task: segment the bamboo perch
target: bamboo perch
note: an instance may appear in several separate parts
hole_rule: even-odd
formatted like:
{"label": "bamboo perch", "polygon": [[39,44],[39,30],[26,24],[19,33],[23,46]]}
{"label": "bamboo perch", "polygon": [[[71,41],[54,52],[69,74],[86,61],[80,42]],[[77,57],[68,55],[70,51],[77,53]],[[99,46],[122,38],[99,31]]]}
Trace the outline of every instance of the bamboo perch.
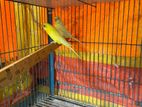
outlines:
{"label": "bamboo perch", "polygon": [[15,78],[20,74],[25,71],[29,71],[27,70],[29,69],[34,65],[38,63],[40,61],[48,57],[48,54],[52,51],[54,51],[57,47],[58,49],[59,45],[54,43],[52,43],[38,50],[33,53],[26,56],[11,64],[1,69],[0,70],[0,87],[4,87],[5,85],[9,85],[13,83]]}

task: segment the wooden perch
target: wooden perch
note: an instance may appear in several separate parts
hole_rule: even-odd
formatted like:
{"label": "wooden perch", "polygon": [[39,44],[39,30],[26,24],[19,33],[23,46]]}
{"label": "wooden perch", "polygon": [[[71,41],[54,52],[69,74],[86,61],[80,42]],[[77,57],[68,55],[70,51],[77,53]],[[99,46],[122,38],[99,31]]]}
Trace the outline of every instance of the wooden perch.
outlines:
{"label": "wooden perch", "polygon": [[0,70],[0,87],[4,87],[5,85],[9,86],[8,85],[13,83],[16,77],[20,75],[23,72],[27,71],[34,65],[46,58],[47,58],[49,53],[59,47],[59,45],[54,43],[52,43],[42,48],[31,54],[26,56],[11,64],[1,69]]}

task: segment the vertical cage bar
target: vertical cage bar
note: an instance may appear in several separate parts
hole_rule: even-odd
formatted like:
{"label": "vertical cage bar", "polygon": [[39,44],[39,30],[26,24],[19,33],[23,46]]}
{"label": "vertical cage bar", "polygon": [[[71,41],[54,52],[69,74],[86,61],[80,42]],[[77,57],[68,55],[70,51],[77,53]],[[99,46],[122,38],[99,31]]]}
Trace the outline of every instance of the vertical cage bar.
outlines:
{"label": "vertical cage bar", "polygon": [[[123,39],[125,35],[124,36],[124,31],[125,27],[124,24],[125,18],[124,20],[125,16],[124,14],[127,13],[125,11],[126,5],[125,7],[126,3],[127,2],[123,1],[123,8],[122,6],[123,10],[122,13],[123,11],[122,16],[122,26],[121,24],[122,30],[121,37],[121,41],[120,46],[121,44],[120,51],[120,55],[124,54],[123,53],[122,49],[123,51],[123,45],[125,48],[125,45],[123,43]],[[122,83],[123,89],[123,93],[122,91],[123,95],[125,91],[125,80],[120,83],[121,85]],[[120,58],[120,65],[121,67],[123,62],[121,61],[124,59]],[[122,104],[124,107],[124,95],[122,98]],[[125,71],[126,69],[126,65],[124,65],[125,67]],[[123,72],[123,75],[126,75],[126,73],[124,74]],[[126,56],[125,55],[125,57],[126,57]]]}
{"label": "vertical cage bar", "polygon": [[[95,13],[94,17],[93,21],[94,19],[94,37],[93,41],[94,41],[95,43],[96,36],[96,12],[97,8],[96,6],[94,13]],[[95,78],[93,78],[93,85],[96,85],[95,81],[96,75],[97,74],[94,74]],[[93,57],[93,61],[96,59],[95,55],[96,57],[96,53],[91,57]],[[95,46],[97,45],[94,43],[93,47],[92,47],[94,51],[96,48]],[[95,70],[95,67],[93,63],[93,74]],[[93,92],[93,96],[97,97],[96,96],[96,93]],[[92,97],[93,103],[94,104],[96,104],[94,100],[93,99]],[[95,90],[96,91],[94,87],[93,86],[93,90]],[[94,62],[94,64],[95,63],[97,62]]]}
{"label": "vertical cage bar", "polygon": [[[50,95],[53,96],[54,94],[54,54],[52,51],[49,55],[49,81],[50,91]],[[52,24],[52,9],[48,9],[48,14],[47,12],[48,16],[48,23]],[[52,40],[49,36],[48,38],[48,43],[51,43],[52,41]]]}
{"label": "vertical cage bar", "polygon": [[[130,33],[131,38],[130,43],[130,55],[129,62],[129,66],[132,66],[132,60],[133,54],[132,56],[133,48],[132,50],[133,44],[132,45],[133,41],[133,38],[132,40],[134,29],[134,18],[135,4],[135,0],[132,2],[130,3],[133,3],[132,8],[132,17],[131,21],[132,27]],[[130,90],[132,86],[129,81],[129,84],[128,91],[129,89],[128,94],[131,94],[131,91]],[[129,68],[129,74],[128,79],[129,79],[133,78],[131,76],[131,72]],[[133,90],[132,88],[132,92],[135,92]],[[133,102],[130,104],[133,105]],[[128,100],[127,102],[129,103]],[[133,99],[133,98],[132,97],[132,99]]]}
{"label": "vertical cage bar", "polygon": [[[127,13],[128,11],[127,15],[128,13],[127,17],[126,28],[126,44],[128,40],[128,35],[129,37],[128,33],[128,30],[129,26],[128,28],[129,22],[130,15],[129,17],[130,11],[130,0],[128,2],[128,6]],[[126,56],[127,54],[126,49],[125,50],[125,66],[126,64]],[[124,91],[125,93],[126,85],[126,81],[124,84]],[[128,48],[127,47],[127,45],[125,45],[125,48]],[[124,79],[125,77],[126,72],[124,75]],[[125,69],[126,71],[126,66]],[[128,102],[127,101],[127,103],[128,103]]]}
{"label": "vertical cage bar", "polygon": [[[106,28],[107,32],[106,34],[107,36],[108,37],[106,41],[107,42],[106,47],[107,47],[106,50],[107,55],[106,58],[106,65],[107,63],[106,67],[108,68],[109,61],[108,63],[109,58],[108,57],[109,53],[108,50],[109,52],[108,46],[109,48],[109,42],[110,34],[109,30],[110,32],[110,2],[108,2],[108,14],[107,23],[107,28],[106,26],[107,30]],[[105,76],[105,81],[107,81],[108,77],[107,75],[108,69],[105,70],[105,74],[106,78]],[[108,95],[109,97],[109,101],[110,99],[110,95],[111,97],[110,93],[111,95],[110,91]],[[106,95],[105,94],[105,99],[108,99],[106,97],[108,96]],[[110,105],[110,101],[108,105],[109,107]],[[105,103],[107,106],[106,102],[105,100]],[[105,7],[106,9],[107,7],[107,6]],[[107,85],[104,86],[107,87]],[[106,12],[106,14],[107,14],[107,13]],[[106,17],[107,17],[107,16],[106,15]],[[110,80],[111,80],[111,79],[110,78]]]}
{"label": "vertical cage bar", "polygon": [[[113,5],[113,12],[112,12],[112,35],[114,34],[114,22],[115,22],[115,2],[114,1],[112,5]],[[112,78],[112,69],[114,68],[112,66],[113,64],[114,57],[113,56],[111,56],[111,62],[110,62],[110,65],[111,65],[111,75],[110,75],[110,82],[113,81],[113,78]],[[114,40],[114,36],[112,36],[111,44],[112,43],[111,48],[112,48],[111,53],[113,53],[115,51],[113,49],[114,48],[113,41]],[[115,98],[114,94],[112,96],[113,97],[113,101],[112,102],[113,102],[113,106],[114,106],[114,98]],[[110,94],[109,94],[110,95]],[[110,96],[109,96],[110,97]],[[109,99],[110,99],[110,98]]]}
{"label": "vertical cage bar", "polygon": [[[137,85],[138,89],[137,87],[137,93],[136,97],[137,101],[139,101],[139,97],[140,89],[140,77],[141,79],[140,75],[141,77],[140,72],[140,68],[138,71],[138,87]],[[140,4],[141,0],[138,0],[138,16],[137,23],[138,21],[137,28],[137,38],[139,35],[139,29],[140,23],[139,25],[140,15]],[[140,52],[140,61],[139,65],[141,65],[142,53],[142,49]],[[141,43],[142,45],[142,41],[141,39]],[[137,40],[136,44],[138,42]],[[139,102],[138,105],[140,105]],[[136,56],[135,55],[135,57],[136,57]],[[136,101],[136,103],[137,103],[137,102]]]}

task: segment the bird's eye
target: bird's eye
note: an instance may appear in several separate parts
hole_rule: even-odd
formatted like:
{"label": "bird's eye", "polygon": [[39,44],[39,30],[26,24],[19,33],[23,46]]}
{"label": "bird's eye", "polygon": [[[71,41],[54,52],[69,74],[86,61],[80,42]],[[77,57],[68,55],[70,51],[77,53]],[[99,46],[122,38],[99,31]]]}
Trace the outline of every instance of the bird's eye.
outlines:
{"label": "bird's eye", "polygon": [[44,27],[46,27],[45,23],[43,26]]}

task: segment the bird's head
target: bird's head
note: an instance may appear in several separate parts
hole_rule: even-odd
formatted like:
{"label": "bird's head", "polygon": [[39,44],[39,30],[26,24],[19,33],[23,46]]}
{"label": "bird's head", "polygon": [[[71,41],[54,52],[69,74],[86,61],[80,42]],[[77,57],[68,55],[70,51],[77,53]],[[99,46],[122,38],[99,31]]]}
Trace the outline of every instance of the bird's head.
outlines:
{"label": "bird's head", "polygon": [[44,25],[43,23],[43,29],[46,31],[48,31],[50,27],[50,24],[49,23],[45,23]]}
{"label": "bird's head", "polygon": [[55,18],[55,22],[57,23],[61,23],[61,19],[57,16]]}
{"label": "bird's head", "polygon": [[55,16],[55,21],[57,21],[61,19],[57,16]]}

